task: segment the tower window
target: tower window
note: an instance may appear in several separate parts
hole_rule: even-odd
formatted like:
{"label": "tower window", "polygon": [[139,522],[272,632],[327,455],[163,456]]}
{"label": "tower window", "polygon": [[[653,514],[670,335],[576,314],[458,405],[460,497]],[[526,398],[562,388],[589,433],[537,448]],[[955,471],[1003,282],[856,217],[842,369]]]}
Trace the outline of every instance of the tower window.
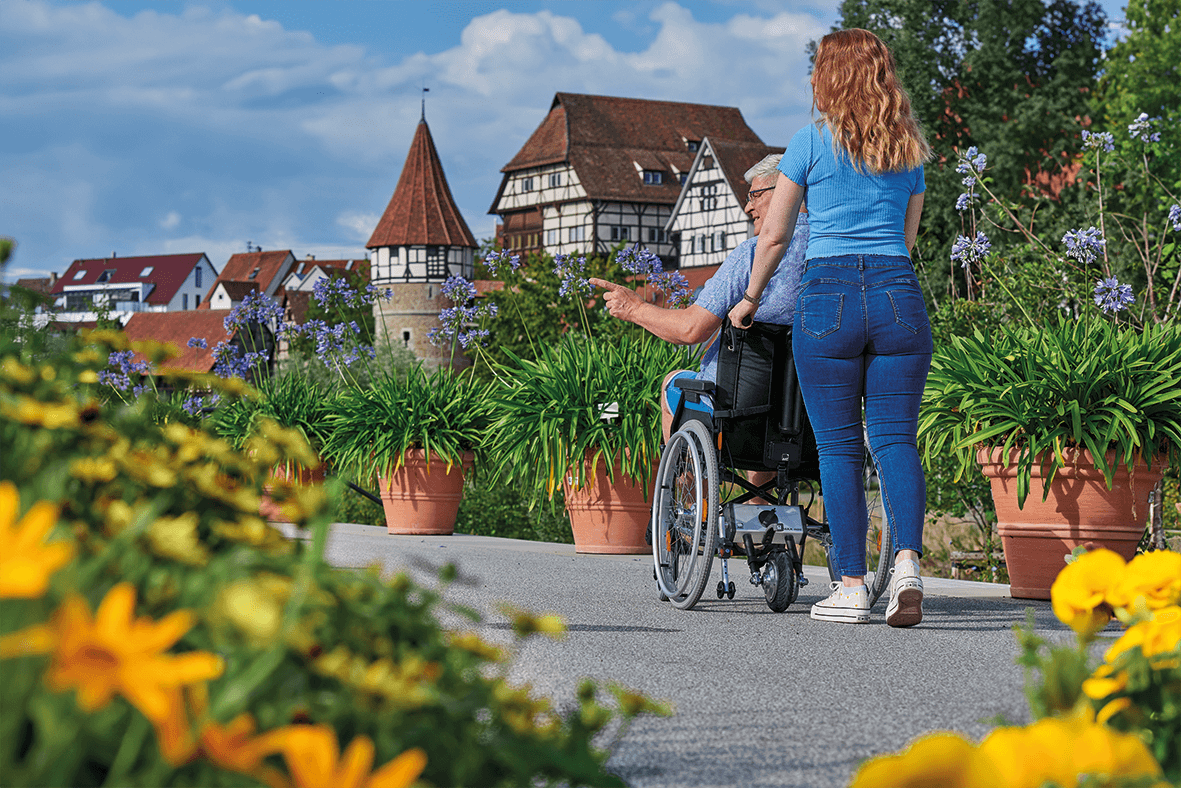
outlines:
{"label": "tower window", "polygon": [[561,186],[561,173],[553,173],[548,176],[548,186],[551,188],[555,188]]}
{"label": "tower window", "polygon": [[405,347],[409,346],[412,336],[412,332],[406,328],[401,331],[402,340]]}
{"label": "tower window", "polygon": [[659,185],[663,184],[663,180],[664,172],[653,170],[643,170],[643,183],[647,185]]}

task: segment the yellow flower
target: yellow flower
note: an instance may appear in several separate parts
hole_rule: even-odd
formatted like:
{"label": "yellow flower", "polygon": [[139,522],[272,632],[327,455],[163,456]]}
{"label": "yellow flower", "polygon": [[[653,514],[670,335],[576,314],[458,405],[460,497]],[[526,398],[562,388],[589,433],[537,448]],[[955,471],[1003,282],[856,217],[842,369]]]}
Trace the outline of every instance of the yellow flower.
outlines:
{"label": "yellow flower", "polygon": [[1162,550],[1134,556],[1120,577],[1107,592],[1107,600],[1113,607],[1133,608],[1141,598],[1148,610],[1156,610],[1181,603],[1181,553]]}
{"label": "yellow flower", "polygon": [[16,406],[6,404],[0,407],[0,414],[21,423],[55,429],[66,427],[76,427],[80,425],[78,406],[72,403],[46,403],[21,395]]}
{"label": "yellow flower", "polygon": [[1112,663],[1123,653],[1139,645],[1144,657],[1150,657],[1175,650],[1181,642],[1181,606],[1171,606],[1154,612],[1153,617],[1131,627],[1116,641],[1109,648],[1104,656],[1105,662]]}
{"label": "yellow flower", "polygon": [[1023,728],[1005,727],[996,729],[980,744],[979,751],[991,760],[996,772],[991,785],[1009,788],[1038,788],[1051,781],[1060,785],[1077,785],[1080,776],[1089,775],[1136,776],[1161,774],[1161,769],[1143,742],[1136,735],[1120,733],[1087,718],[1045,718]]}
{"label": "yellow flower", "polygon": [[1083,637],[1091,635],[1104,627],[1110,618],[1110,614],[1104,605],[1106,590],[1116,581],[1125,568],[1125,560],[1113,551],[1100,549],[1086,553],[1060,571],[1051,588],[1052,608],[1057,617]]}
{"label": "yellow flower", "polygon": [[374,772],[370,772],[374,756],[373,742],[364,735],[356,736],[341,757],[335,731],[327,725],[309,726],[291,726],[284,737],[283,753],[290,773],[297,788],[405,788],[415,781],[426,765],[426,754],[417,748],[406,751]]}
{"label": "yellow flower", "polygon": [[877,757],[861,766],[849,788],[997,788],[993,764],[973,745],[958,735],[950,733],[933,733],[916,740],[903,753]]}
{"label": "yellow flower", "polygon": [[134,618],[136,590],[130,583],[119,583],[108,592],[93,618],[85,600],[75,595],[65,599],[48,625],[38,625],[5,637],[0,654],[9,655],[52,652],[52,660],[44,679],[53,692],[76,688],[78,706],[89,712],[106,706],[116,693],[121,694],[150,720],[163,720],[170,710],[169,691],[181,686],[217,677],[223,670],[221,658],[203,651],[171,656],[164,653],[195,623],[190,611],[175,611],[156,623],[147,617]]}
{"label": "yellow flower", "polygon": [[1082,689],[1087,696],[1095,700],[1101,700],[1123,689],[1127,684],[1127,673],[1122,671],[1112,676],[1113,670],[1109,664],[1099,665],[1094,674],[1083,682]]}
{"label": "yellow flower", "polygon": [[0,598],[38,598],[45,593],[51,575],[71,560],[74,554],[74,545],[67,542],[44,543],[46,537],[57,521],[59,511],[57,506],[44,501],[36,503],[18,522],[16,518],[19,510],[19,493],[11,482],[0,482]]}
{"label": "yellow flower", "polygon": [[190,511],[176,517],[160,517],[153,521],[147,529],[146,536],[151,548],[156,554],[194,566],[203,566],[208,562],[209,554],[200,541],[198,533],[199,518],[196,512]]}

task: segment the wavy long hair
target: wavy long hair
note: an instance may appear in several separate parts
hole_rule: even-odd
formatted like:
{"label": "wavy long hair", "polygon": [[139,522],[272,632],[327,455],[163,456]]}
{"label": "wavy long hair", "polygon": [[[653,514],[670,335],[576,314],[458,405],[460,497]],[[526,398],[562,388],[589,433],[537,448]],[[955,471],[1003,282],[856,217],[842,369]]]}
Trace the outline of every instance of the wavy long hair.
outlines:
{"label": "wavy long hair", "polygon": [[819,121],[825,123],[831,131],[835,145],[848,154],[854,167],[860,171],[863,167],[875,174],[911,169],[931,158],[930,148],[913,114],[909,97],[898,78],[892,53],[882,40],[867,30],[854,28],[832,32],[822,38],[817,50],[811,80],[813,91],[813,108],[821,114]]}

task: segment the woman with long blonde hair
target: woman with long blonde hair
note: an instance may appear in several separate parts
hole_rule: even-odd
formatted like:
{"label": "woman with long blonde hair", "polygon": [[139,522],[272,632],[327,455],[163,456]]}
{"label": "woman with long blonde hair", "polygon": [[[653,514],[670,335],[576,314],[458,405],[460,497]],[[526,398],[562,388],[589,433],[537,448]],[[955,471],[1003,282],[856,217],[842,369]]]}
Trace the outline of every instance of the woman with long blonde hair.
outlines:
{"label": "woman with long blonde hair", "polygon": [[[881,486],[884,511],[896,548],[886,621],[890,626],[913,626],[921,621],[923,588],[919,572],[925,505],[925,481],[916,445],[918,410],[932,354],[932,339],[924,302],[910,257],[916,239],[925,192],[923,164],[931,155],[897,75],[892,53],[875,34],[851,28],[826,35],[818,47],[811,80],[816,121],[794,134],[780,163],[778,179],[757,246],[748,291],[728,316],[738,328],[755,312],[765,286],[794,230],[800,206],[806,194],[811,230],[793,328],[793,349],[799,380],[820,453],[821,481],[841,582],[833,584],[831,596],[812,606],[813,619],[857,623],[871,620],[865,585],[867,510],[862,478],[863,423]],[[878,563],[884,572],[889,557]]]}

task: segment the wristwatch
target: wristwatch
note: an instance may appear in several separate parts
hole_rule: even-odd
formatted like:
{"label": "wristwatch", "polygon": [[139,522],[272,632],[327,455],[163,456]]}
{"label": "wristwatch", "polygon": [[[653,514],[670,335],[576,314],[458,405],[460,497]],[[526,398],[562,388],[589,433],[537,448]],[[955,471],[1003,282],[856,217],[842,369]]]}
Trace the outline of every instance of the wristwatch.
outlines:
{"label": "wristwatch", "polygon": [[753,304],[757,307],[759,304],[759,300],[752,297],[744,291],[743,296],[743,300],[747,301]]}

